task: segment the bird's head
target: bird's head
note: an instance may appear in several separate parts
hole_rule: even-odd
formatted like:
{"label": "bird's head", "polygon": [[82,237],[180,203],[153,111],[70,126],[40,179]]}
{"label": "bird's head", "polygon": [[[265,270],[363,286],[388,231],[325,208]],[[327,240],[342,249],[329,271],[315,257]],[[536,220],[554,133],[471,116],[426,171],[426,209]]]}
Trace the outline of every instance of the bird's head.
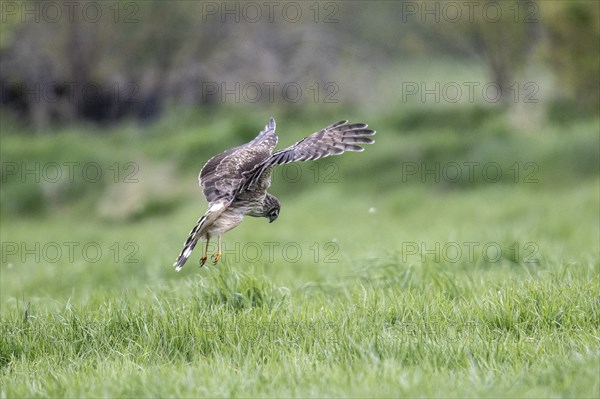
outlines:
{"label": "bird's head", "polygon": [[264,204],[265,216],[269,219],[269,223],[271,223],[277,219],[280,211],[280,203],[278,199],[270,194],[267,193]]}

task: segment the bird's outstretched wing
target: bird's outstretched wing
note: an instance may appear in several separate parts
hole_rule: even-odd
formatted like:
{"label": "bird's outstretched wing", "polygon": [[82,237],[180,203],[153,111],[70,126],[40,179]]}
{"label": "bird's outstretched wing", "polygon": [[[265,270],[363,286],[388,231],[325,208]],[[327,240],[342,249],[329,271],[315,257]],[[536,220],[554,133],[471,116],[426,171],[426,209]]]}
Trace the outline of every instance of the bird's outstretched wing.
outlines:
{"label": "bird's outstretched wing", "polygon": [[278,140],[275,130],[276,126],[274,118],[270,118],[268,123],[255,139],[241,146],[230,149],[210,159],[203,167],[198,177],[200,185],[207,200],[210,206],[213,202],[231,201],[239,191],[239,187],[247,180],[247,173],[253,170],[262,162],[270,156]]}
{"label": "bird's outstretched wing", "polygon": [[331,125],[315,133],[310,135],[287,148],[277,151],[263,161],[258,165],[252,171],[247,173],[247,179],[240,188],[240,191],[246,190],[254,185],[260,179],[262,174],[269,170],[274,166],[299,161],[315,160],[332,155],[338,155],[348,151],[362,152],[365,149],[358,144],[371,144],[375,141],[368,136],[374,135],[377,131],[367,129],[368,125],[363,123],[349,123],[344,120]]}

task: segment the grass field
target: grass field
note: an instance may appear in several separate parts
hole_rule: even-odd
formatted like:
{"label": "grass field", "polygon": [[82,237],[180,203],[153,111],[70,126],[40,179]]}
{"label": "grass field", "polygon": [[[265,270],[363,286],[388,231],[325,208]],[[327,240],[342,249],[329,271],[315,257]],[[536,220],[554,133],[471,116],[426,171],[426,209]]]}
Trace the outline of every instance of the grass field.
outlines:
{"label": "grass field", "polygon": [[[2,136],[2,226],[0,370],[0,397],[246,397],[265,396],[308,397],[596,397],[600,396],[599,157],[598,119],[516,130],[504,116],[487,109],[458,109],[424,113],[419,110],[367,120],[378,131],[377,143],[364,152],[277,171],[271,191],[282,199],[281,217],[274,223],[250,218],[225,236],[223,263],[198,269],[199,248],[180,274],[170,267],[190,228],[205,209],[195,182],[197,170],[210,155],[251,137],[264,122],[259,116],[247,116],[235,122],[207,117],[204,123],[184,115],[172,135],[159,134],[169,122],[149,128],[121,127],[113,132],[81,135],[74,130],[34,139],[10,133]],[[290,144],[306,130],[306,122],[281,119],[281,143]],[[332,120],[309,122],[315,130]],[[73,165],[74,179],[68,181],[68,165]]]}

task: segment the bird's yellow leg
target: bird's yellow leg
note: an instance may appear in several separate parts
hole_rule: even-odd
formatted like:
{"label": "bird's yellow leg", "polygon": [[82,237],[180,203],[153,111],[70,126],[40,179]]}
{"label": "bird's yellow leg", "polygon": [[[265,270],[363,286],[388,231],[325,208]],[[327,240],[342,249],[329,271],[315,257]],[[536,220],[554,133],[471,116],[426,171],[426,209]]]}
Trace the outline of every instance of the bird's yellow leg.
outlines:
{"label": "bird's yellow leg", "polygon": [[220,260],[222,256],[221,251],[221,236],[219,236],[217,237],[218,241],[218,249],[216,253],[211,257],[213,262],[213,264],[217,264]]}
{"label": "bird's yellow leg", "polygon": [[200,260],[199,264],[201,268],[204,264],[205,264],[207,260],[208,249],[210,238],[210,236],[207,232],[206,237],[206,244],[204,254]]}

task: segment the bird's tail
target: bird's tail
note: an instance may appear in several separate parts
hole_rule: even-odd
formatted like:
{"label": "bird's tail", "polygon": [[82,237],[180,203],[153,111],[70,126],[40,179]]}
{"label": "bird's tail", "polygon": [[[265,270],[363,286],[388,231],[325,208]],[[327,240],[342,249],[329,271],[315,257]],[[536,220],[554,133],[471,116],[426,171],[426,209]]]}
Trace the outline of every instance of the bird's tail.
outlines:
{"label": "bird's tail", "polygon": [[175,267],[177,272],[181,270],[196,245],[198,241],[203,235],[202,230],[209,214],[207,213],[200,218],[197,223],[191,231],[185,243],[181,252],[172,266]]}
{"label": "bird's tail", "polygon": [[173,265],[176,269],[176,271],[180,271],[200,238],[205,235],[208,229],[218,218],[224,211],[231,202],[231,200],[226,200],[222,201],[215,201],[204,215],[200,218],[195,226],[191,231],[188,238],[184,244],[184,247]]}

